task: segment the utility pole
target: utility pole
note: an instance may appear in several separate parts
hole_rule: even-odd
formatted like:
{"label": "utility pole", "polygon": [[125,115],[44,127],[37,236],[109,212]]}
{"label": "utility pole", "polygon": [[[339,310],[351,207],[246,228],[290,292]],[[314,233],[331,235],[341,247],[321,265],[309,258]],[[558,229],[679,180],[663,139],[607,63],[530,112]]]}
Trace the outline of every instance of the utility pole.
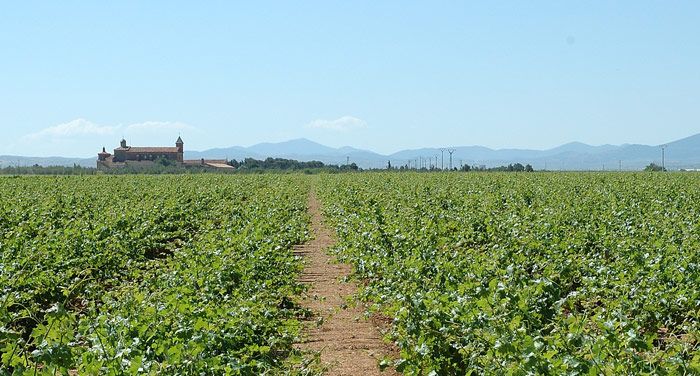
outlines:
{"label": "utility pole", "polygon": [[444,148],[440,148],[441,154],[441,170],[444,170],[444,153],[445,149]]}
{"label": "utility pole", "polygon": [[665,166],[665,148],[668,146],[664,144],[665,145],[661,145],[662,155],[662,171],[666,171]]}
{"label": "utility pole", "polygon": [[619,172],[623,171],[622,170],[622,162],[623,161],[619,160]]}
{"label": "utility pole", "polygon": [[455,151],[455,149],[448,149],[448,152],[450,156],[449,165],[450,170],[452,170],[452,156]]}
{"label": "utility pole", "polygon": [[350,166],[349,165],[350,163],[349,162],[349,156],[346,156],[346,165]]}

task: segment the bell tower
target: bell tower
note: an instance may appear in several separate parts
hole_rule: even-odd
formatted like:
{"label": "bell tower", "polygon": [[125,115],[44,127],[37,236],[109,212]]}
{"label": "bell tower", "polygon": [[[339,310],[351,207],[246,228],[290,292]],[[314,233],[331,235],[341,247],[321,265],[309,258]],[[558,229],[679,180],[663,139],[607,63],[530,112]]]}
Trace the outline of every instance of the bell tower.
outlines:
{"label": "bell tower", "polygon": [[183,162],[184,147],[184,143],[180,136],[179,136],[177,140],[176,141],[177,153],[178,151],[177,157],[177,161],[179,162]]}

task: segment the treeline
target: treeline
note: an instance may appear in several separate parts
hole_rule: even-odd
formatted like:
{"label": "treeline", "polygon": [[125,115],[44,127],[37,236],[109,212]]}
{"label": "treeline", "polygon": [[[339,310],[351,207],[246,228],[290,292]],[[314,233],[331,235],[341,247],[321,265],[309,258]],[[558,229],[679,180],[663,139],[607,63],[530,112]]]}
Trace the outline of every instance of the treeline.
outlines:
{"label": "treeline", "polygon": [[[473,166],[466,164],[464,164],[459,167],[453,167],[451,171],[461,171],[465,172],[474,171],[499,172],[534,172],[533,167],[529,164],[524,165],[520,163],[516,163],[514,164],[510,164],[506,166],[491,167]],[[386,170],[409,171],[443,171],[443,170],[435,166],[419,168],[412,168],[407,165],[398,167],[393,167],[389,162],[388,164]]]}
{"label": "treeline", "polygon": [[317,161],[302,162],[295,160],[279,158],[268,158],[264,160],[259,160],[252,158],[247,158],[241,161],[232,160],[227,163],[236,169],[229,170],[197,165],[182,165],[166,159],[160,159],[148,164],[141,165],[131,164],[123,167],[108,169],[98,169],[94,167],[84,167],[79,165],[69,166],[42,166],[38,165],[28,166],[10,166],[0,169],[0,175],[85,175],[106,174],[113,175],[136,174],[187,174],[210,173],[251,173],[274,172],[296,172],[313,173],[326,172],[331,173],[357,171],[362,170],[354,163],[347,165],[332,165]]}
{"label": "treeline", "polygon": [[8,166],[0,169],[0,174],[5,175],[93,175],[97,173],[97,168],[84,167],[79,165],[69,166],[41,166],[36,164],[31,166]]}
{"label": "treeline", "polygon": [[283,171],[328,172],[358,171],[359,167],[354,163],[347,165],[339,165],[325,164],[319,161],[310,161],[306,162],[289,159],[279,158],[273,158],[269,157],[264,160],[259,160],[252,158],[246,158],[240,162],[234,159],[227,163],[241,172],[270,171]]}
{"label": "treeline", "polygon": [[533,167],[529,164],[524,165],[520,163],[516,163],[514,164],[510,164],[507,166],[503,166],[488,168],[471,167],[467,165],[462,166],[462,170],[467,171],[473,170],[476,171],[483,171],[506,172],[534,172]]}
{"label": "treeline", "polygon": [[42,166],[38,165],[28,166],[11,166],[0,169],[0,175],[96,175],[100,174],[111,175],[118,175],[141,174],[149,175],[168,174],[193,174],[213,172],[222,173],[231,172],[213,168],[201,167],[194,167],[175,165],[166,165],[155,163],[145,166],[137,166],[133,165],[105,170],[98,169],[94,167],[85,167],[77,165],[71,166]]}
{"label": "treeline", "polygon": [[[236,169],[231,170],[219,169],[202,166],[185,166],[166,160],[159,160],[154,163],[145,165],[128,165],[124,167],[102,170],[92,167],[84,167],[79,165],[69,166],[42,166],[38,165],[26,166],[10,166],[0,169],[0,175],[84,175],[107,174],[113,175],[134,174],[187,174],[210,173],[250,173],[273,172],[336,173],[340,172],[363,171],[354,163],[343,165],[325,164],[319,161],[310,161],[306,162],[281,158],[269,158],[262,160],[251,158],[238,161],[234,159],[227,163]],[[518,163],[503,166],[487,168],[465,164],[460,167],[454,167],[452,171],[525,172],[535,171],[530,164],[524,165]],[[436,172],[441,170],[435,167],[418,169],[405,166],[396,167],[388,165],[386,169],[370,169],[374,170],[409,171],[431,171]]]}

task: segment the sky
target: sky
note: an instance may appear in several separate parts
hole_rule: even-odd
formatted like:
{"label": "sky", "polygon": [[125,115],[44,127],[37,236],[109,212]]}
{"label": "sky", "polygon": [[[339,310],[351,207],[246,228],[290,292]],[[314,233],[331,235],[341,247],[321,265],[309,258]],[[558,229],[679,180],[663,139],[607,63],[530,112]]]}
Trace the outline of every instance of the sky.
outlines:
{"label": "sky", "polygon": [[168,146],[182,135],[186,149],[194,150],[288,140],[303,137],[334,147],[348,145],[388,154],[406,148],[478,145],[496,148],[551,148],[574,140],[596,145],[629,143],[660,144],[700,132],[700,1],[352,1],[198,2],[122,0],[117,2],[29,1],[4,3],[0,13],[0,155],[92,157],[104,146],[111,151],[123,136],[134,146]]}

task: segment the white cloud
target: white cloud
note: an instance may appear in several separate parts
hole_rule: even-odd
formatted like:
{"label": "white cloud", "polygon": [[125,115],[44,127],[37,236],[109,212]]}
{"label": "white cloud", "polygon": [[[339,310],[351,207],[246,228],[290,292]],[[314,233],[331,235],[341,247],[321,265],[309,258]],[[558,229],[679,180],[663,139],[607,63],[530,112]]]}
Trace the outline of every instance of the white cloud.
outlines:
{"label": "white cloud", "polygon": [[350,116],[344,116],[334,120],[318,119],[311,122],[306,125],[307,128],[316,129],[321,129],[339,131],[348,131],[356,129],[362,129],[367,127],[367,123],[363,120]]}
{"label": "white cloud", "polygon": [[99,125],[85,119],[79,118],[66,123],[48,127],[21,137],[25,140],[50,139],[61,139],[74,138],[77,136],[105,136],[116,135],[120,133],[132,134],[155,133],[159,133],[177,131],[194,131],[198,129],[183,122],[171,122],[149,121],[127,125],[121,125],[111,126]]}
{"label": "white cloud", "polygon": [[130,145],[172,145],[179,134],[191,145],[197,145],[196,140],[204,134],[200,129],[182,122],[155,121],[127,124],[97,124],[83,118],[79,118],[65,123],[47,127],[24,135],[17,139],[13,145],[4,145],[2,153],[22,155],[81,157],[92,156],[104,146],[108,149],[114,145],[118,145],[119,140],[123,137],[127,139]]}
{"label": "white cloud", "polygon": [[120,128],[117,126],[101,126],[84,119],[76,119],[72,121],[45,128],[37,132],[28,134],[23,138],[32,140],[42,138],[63,138],[80,135],[110,135],[115,133]]}

